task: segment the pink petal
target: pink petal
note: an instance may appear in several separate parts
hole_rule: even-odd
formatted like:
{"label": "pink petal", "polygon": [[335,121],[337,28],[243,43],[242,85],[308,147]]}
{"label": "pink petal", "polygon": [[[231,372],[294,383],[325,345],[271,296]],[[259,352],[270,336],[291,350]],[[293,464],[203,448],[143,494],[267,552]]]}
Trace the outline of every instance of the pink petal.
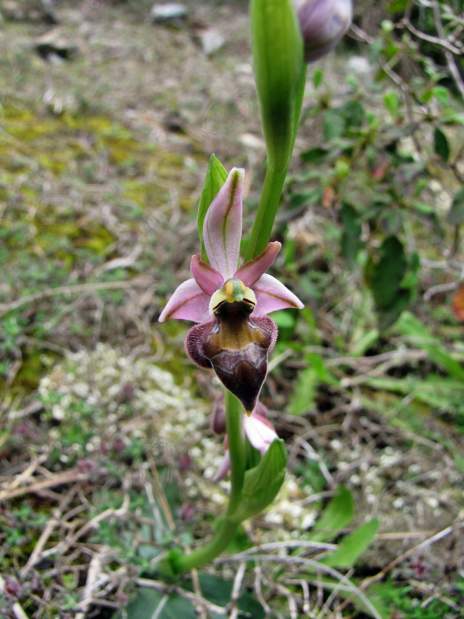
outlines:
{"label": "pink petal", "polygon": [[209,311],[209,298],[198,285],[194,279],[189,279],[180,284],[170,298],[160,315],[159,322],[163,322],[168,319],[177,319],[188,320],[200,323],[210,320]]}
{"label": "pink petal", "polygon": [[261,316],[277,310],[292,308],[302,309],[304,305],[292,292],[277,279],[270,275],[264,273],[253,287],[257,300],[256,308],[253,315]]}
{"label": "pink petal", "polygon": [[252,446],[263,454],[265,453],[274,440],[279,438],[269,421],[255,413],[250,416],[244,416],[244,427],[246,435]]}
{"label": "pink petal", "polygon": [[209,208],[204,221],[203,234],[205,246],[209,261],[212,267],[221,274],[224,280],[232,278],[237,268],[240,251],[240,243],[242,231],[242,205],[244,170],[233,168],[229,174],[228,178]]}
{"label": "pink petal", "polygon": [[281,248],[281,243],[276,241],[269,243],[263,253],[251,261],[242,266],[237,272],[235,276],[239,279],[246,285],[250,287],[262,276],[275,261],[278,254]]}
{"label": "pink petal", "polygon": [[200,257],[198,255],[194,255],[191,260],[191,264],[190,266],[192,274],[197,283],[206,294],[211,295],[217,290],[222,287],[224,282],[222,276],[214,269],[209,265],[201,261]]}

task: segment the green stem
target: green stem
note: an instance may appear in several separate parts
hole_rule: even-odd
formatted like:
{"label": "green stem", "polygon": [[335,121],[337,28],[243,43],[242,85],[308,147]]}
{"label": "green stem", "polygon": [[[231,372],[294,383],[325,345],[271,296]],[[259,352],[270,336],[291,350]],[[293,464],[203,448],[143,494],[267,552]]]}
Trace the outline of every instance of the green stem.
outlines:
{"label": "green stem", "polygon": [[273,165],[268,161],[264,183],[257,212],[253,226],[249,245],[247,249],[247,259],[250,260],[260,254],[265,248],[270,239],[275,218],[280,204],[280,200],[287,172],[287,166],[277,166]]}
{"label": "green stem", "polygon": [[280,205],[280,201],[290,162],[300,121],[306,81],[306,65],[302,65],[301,71],[296,84],[294,100],[291,143],[289,144],[287,157],[281,156],[279,162],[272,162],[268,159],[266,167],[266,174],[258,208],[252,230],[246,257],[249,261],[254,258],[264,250],[271,237],[273,225]]}
{"label": "green stem", "polygon": [[189,554],[175,557],[175,572],[182,572],[201,567],[211,562],[225,550],[233,538],[240,523],[239,520],[234,519],[234,514],[240,503],[245,471],[245,446],[242,428],[242,413],[240,401],[229,391],[225,390],[225,404],[229,454],[231,463],[231,490],[226,514],[221,521],[213,538],[208,544],[195,550]]}
{"label": "green stem", "polygon": [[229,516],[233,514],[240,502],[245,472],[245,446],[242,423],[242,406],[239,400],[229,391],[225,389],[225,405],[229,455],[231,464],[231,489],[227,514]]}

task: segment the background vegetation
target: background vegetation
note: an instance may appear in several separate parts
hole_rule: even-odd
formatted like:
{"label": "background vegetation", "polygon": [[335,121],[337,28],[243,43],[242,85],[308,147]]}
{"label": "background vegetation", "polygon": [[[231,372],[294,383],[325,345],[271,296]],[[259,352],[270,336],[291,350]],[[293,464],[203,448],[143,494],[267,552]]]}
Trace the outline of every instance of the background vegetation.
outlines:
{"label": "background vegetation", "polygon": [[[159,578],[156,560],[175,541],[190,546],[207,533],[226,496],[225,486],[212,481],[224,448],[209,428],[210,403],[218,389],[204,372],[198,375],[182,353],[184,326],[176,324],[157,325],[156,319],[169,292],[186,274],[188,257],[196,248],[195,217],[196,201],[210,152],[216,152],[227,165],[244,165],[249,173],[248,210],[255,206],[264,157],[249,54],[247,2],[187,1],[188,17],[171,26],[151,23],[149,2],[41,2],[4,0],[0,6],[0,403],[0,616],[9,618],[234,617],[410,617],[428,619],[461,617],[464,604],[463,519],[464,346],[461,339],[464,308],[462,226],[464,219],[463,7],[460,1],[397,0],[357,4],[355,24],[338,53],[310,69],[302,129],[274,236],[285,244],[278,268],[282,278],[307,304],[303,312],[275,314],[281,333],[264,395],[278,432],[288,443],[291,473],[275,508],[241,532],[227,558],[173,586]],[[205,34],[212,30],[224,40],[214,54],[205,54]]]}

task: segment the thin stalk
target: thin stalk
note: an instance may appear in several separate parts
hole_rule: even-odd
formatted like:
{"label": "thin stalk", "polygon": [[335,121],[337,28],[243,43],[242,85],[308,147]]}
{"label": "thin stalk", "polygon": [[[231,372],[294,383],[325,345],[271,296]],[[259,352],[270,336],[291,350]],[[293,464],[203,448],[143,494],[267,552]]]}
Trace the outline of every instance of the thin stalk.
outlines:
{"label": "thin stalk", "polygon": [[245,446],[242,423],[242,406],[239,400],[229,391],[225,389],[225,405],[229,455],[231,464],[231,489],[227,514],[229,517],[235,511],[240,502],[245,472]]}
{"label": "thin stalk", "polygon": [[271,237],[273,225],[279,208],[282,193],[294,147],[298,128],[300,121],[306,82],[306,65],[302,65],[300,74],[296,84],[295,90],[293,114],[293,134],[287,157],[278,162],[271,162],[268,158],[266,166],[266,174],[258,208],[252,230],[246,257],[249,261],[254,258],[264,250]]}
{"label": "thin stalk", "polygon": [[287,172],[287,166],[275,166],[268,162],[263,187],[261,194],[258,208],[252,230],[249,245],[247,249],[247,259],[250,260],[260,254],[265,248],[270,239],[275,218],[280,204],[280,200]]}
{"label": "thin stalk", "polygon": [[225,391],[225,404],[228,445],[231,467],[231,488],[228,507],[225,516],[220,522],[215,534],[210,542],[187,555],[182,555],[175,558],[175,568],[177,572],[184,572],[208,564],[225,550],[233,538],[241,521],[234,519],[234,515],[240,503],[245,471],[245,446],[242,428],[242,413],[240,401],[226,389]]}

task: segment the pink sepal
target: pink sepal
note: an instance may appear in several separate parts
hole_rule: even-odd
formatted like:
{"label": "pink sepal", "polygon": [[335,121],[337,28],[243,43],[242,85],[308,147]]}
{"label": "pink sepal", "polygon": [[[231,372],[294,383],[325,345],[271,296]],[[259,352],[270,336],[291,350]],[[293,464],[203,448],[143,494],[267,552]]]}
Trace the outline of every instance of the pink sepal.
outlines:
{"label": "pink sepal", "polygon": [[214,269],[209,265],[201,261],[200,257],[197,255],[192,256],[190,268],[192,275],[197,283],[206,294],[211,295],[217,290],[221,288],[224,282],[222,276]]}
{"label": "pink sepal", "polygon": [[277,310],[293,308],[302,309],[304,306],[300,299],[278,280],[274,277],[267,274],[263,274],[253,287],[257,301],[256,307],[253,315],[261,316]]}
{"label": "pink sepal", "polygon": [[211,265],[226,280],[234,276],[238,263],[240,251],[240,243],[242,231],[242,209],[244,170],[233,168],[229,174],[228,178],[209,208],[206,215],[203,228],[203,237],[208,258]]}
{"label": "pink sepal", "polygon": [[281,243],[277,241],[269,243],[264,251],[258,257],[242,266],[237,272],[235,276],[242,281],[246,286],[252,287],[257,281],[268,269],[274,263],[281,248]]}
{"label": "pink sepal", "polygon": [[168,319],[178,319],[187,320],[199,323],[209,320],[209,298],[198,285],[194,279],[188,279],[179,285],[170,298],[160,315],[159,322],[163,322]]}

